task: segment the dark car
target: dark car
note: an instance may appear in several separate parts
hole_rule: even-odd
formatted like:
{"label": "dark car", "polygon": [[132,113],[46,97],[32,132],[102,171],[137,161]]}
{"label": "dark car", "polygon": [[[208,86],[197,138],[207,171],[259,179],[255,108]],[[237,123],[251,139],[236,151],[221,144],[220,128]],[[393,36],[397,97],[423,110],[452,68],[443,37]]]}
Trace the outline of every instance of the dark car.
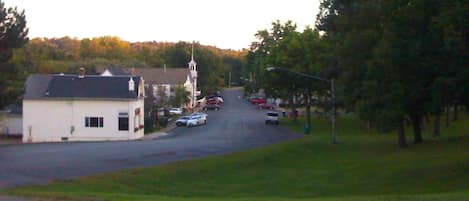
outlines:
{"label": "dark car", "polygon": [[206,111],[209,110],[213,110],[217,111],[220,110],[220,106],[216,104],[208,104],[202,109]]}

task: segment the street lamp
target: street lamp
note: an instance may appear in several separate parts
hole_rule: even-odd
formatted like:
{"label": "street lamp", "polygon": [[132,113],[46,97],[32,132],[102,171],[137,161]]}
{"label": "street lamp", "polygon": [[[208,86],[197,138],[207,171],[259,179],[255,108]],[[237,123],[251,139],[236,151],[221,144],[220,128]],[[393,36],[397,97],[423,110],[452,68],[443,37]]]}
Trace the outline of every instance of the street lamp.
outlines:
{"label": "street lamp", "polygon": [[312,75],[294,71],[286,68],[280,67],[267,67],[266,70],[269,71],[284,71],[295,74],[301,76],[311,79],[318,80],[332,84],[331,85],[331,96],[333,107],[333,112],[331,120],[332,128],[332,142],[333,144],[337,144],[337,137],[335,125],[336,119],[336,104],[335,87],[335,83],[333,78],[329,80],[330,79],[326,79],[316,76]]}

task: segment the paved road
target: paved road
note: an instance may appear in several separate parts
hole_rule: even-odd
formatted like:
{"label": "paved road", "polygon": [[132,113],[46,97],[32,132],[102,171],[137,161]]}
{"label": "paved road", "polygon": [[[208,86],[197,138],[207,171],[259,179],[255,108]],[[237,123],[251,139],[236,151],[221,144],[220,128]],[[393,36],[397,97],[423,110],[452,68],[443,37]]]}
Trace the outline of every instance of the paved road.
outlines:
{"label": "paved road", "polygon": [[264,125],[264,111],[259,111],[247,102],[239,98],[243,93],[239,90],[228,90],[223,92],[225,103],[220,111],[209,112],[207,125],[190,128],[181,127],[171,130],[169,135],[155,140],[122,142],[62,143],[21,144],[13,145],[0,145],[0,189],[29,184],[42,184],[55,179],[64,179],[136,167],[152,166],[175,161],[198,158],[206,156],[224,154],[240,150],[263,146],[301,137],[279,126],[270,126]]}

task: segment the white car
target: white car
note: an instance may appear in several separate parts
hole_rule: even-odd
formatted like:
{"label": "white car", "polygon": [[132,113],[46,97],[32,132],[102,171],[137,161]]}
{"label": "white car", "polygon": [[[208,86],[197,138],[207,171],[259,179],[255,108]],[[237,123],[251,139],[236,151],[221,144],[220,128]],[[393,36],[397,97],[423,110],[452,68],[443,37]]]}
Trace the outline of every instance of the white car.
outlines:
{"label": "white car", "polygon": [[206,121],[208,116],[208,114],[201,112],[194,112],[196,113],[192,113],[191,116],[195,116],[200,115],[203,120]]}
{"label": "white car", "polygon": [[279,118],[279,113],[277,112],[268,112],[266,115],[265,120],[265,124],[271,124],[278,125],[280,123]]}
{"label": "white car", "polygon": [[185,126],[187,125],[187,121],[191,119],[191,117],[189,116],[184,116],[180,117],[179,119],[177,119],[175,123],[176,123],[176,126]]}
{"label": "white car", "polygon": [[182,110],[181,108],[173,108],[169,109],[169,114],[174,115],[181,115],[183,111]]}
{"label": "white car", "polygon": [[191,115],[189,120],[187,120],[186,125],[188,127],[196,126],[199,125],[206,124],[206,118],[205,121],[202,117],[202,115]]}

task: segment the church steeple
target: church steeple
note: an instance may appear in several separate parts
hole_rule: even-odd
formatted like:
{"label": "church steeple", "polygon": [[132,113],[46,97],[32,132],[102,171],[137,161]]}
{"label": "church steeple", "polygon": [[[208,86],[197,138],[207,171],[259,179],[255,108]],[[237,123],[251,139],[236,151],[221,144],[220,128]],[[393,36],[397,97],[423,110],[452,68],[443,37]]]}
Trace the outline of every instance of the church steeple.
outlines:
{"label": "church steeple", "polygon": [[194,51],[194,45],[192,42],[192,46],[191,57],[191,61],[195,60],[194,59],[193,55]]}
{"label": "church steeple", "polygon": [[188,63],[189,65],[189,69],[192,71],[197,71],[197,64],[194,59],[194,43],[192,43],[191,59],[192,60]]}

